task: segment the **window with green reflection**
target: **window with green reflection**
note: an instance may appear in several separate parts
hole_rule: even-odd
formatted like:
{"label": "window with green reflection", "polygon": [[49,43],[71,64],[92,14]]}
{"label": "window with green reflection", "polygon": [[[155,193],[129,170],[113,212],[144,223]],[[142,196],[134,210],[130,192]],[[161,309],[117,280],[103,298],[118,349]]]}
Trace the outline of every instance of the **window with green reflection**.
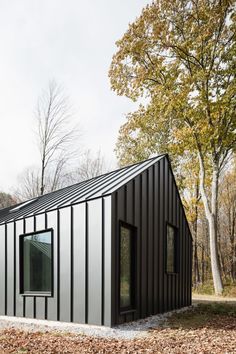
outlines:
{"label": "window with green reflection", "polygon": [[21,293],[52,293],[52,230],[48,231],[29,234],[20,236],[20,256],[21,272],[20,283]]}
{"label": "window with green reflection", "polygon": [[120,307],[121,311],[127,309],[131,309],[135,306],[134,302],[135,292],[135,237],[134,229],[130,226],[122,224],[120,227]]}
{"label": "window with green reflection", "polygon": [[166,243],[166,269],[167,273],[176,273],[177,271],[177,253],[176,255],[177,249],[177,232],[176,228],[169,224],[167,224]]}

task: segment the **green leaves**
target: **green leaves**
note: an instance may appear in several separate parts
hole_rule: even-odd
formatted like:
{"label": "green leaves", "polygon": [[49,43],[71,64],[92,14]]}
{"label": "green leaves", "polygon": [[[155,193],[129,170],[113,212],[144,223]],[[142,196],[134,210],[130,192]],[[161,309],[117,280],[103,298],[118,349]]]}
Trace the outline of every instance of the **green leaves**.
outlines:
{"label": "green leaves", "polygon": [[121,40],[117,42],[118,51],[113,57],[109,73],[112,89],[120,95],[125,95],[136,101],[143,96],[150,98],[147,106],[142,106],[137,112],[128,115],[126,124],[121,128],[117,145],[117,153],[122,162],[144,158],[152,153],[166,150],[180,154],[184,151],[195,151],[200,148],[207,158],[218,158],[219,164],[224,157],[224,153],[234,145],[236,124],[235,111],[235,94],[236,90],[235,77],[235,1],[209,1],[157,0],[145,8],[140,16],[128,29]]}

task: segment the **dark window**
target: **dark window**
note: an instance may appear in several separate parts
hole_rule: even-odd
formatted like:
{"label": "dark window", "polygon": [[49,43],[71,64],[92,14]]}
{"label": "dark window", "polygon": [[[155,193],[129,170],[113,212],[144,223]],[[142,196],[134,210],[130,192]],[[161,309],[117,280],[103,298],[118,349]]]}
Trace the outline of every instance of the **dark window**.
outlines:
{"label": "dark window", "polygon": [[120,230],[120,307],[121,311],[132,309],[134,309],[135,305],[134,294],[135,296],[135,256],[136,252],[135,241],[135,230],[130,226],[121,223]]}
{"label": "dark window", "polygon": [[20,289],[21,293],[51,293],[52,291],[52,247],[53,239],[52,234],[52,230],[42,232],[29,234],[20,236]]}
{"label": "dark window", "polygon": [[177,237],[177,232],[176,228],[175,228],[169,224],[167,224],[167,231],[166,250],[166,271],[169,273],[176,273],[177,271],[176,267],[177,259],[176,261]]}

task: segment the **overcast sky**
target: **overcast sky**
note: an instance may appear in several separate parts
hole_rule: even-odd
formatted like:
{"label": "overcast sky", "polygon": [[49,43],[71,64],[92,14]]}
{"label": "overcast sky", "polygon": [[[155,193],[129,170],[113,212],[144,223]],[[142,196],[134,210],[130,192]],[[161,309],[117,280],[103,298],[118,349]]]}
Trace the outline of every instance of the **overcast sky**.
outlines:
{"label": "overcast sky", "polygon": [[133,22],[140,13],[142,8],[151,1],[145,0],[94,0],[90,1],[72,0],[0,0],[0,42],[1,46],[0,63],[0,115],[1,125],[0,148],[0,190],[9,191],[17,185],[17,177],[25,168],[36,164],[38,160],[37,148],[33,131],[35,122],[33,113],[38,97],[50,79],[54,79],[59,83],[63,85],[74,107],[75,120],[79,122],[83,132],[79,145],[96,152],[99,148],[109,161],[115,161],[114,149],[119,127],[125,120],[126,113],[135,109],[136,105],[126,98],[117,96],[111,91],[108,76],[108,71],[112,56],[116,52],[115,41],[119,39],[126,30],[129,22]]}

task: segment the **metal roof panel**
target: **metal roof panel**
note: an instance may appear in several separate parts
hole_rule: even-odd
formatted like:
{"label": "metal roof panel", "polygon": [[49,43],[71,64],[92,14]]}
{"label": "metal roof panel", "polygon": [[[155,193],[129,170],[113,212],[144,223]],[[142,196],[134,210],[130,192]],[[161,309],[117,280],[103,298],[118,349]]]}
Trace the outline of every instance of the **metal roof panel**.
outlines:
{"label": "metal roof panel", "polygon": [[84,181],[44,195],[31,200],[27,203],[22,203],[22,207],[20,206],[14,211],[15,206],[13,206],[7,210],[0,210],[0,223],[10,222],[16,220],[26,217],[68,206],[88,201],[89,200],[109,195],[117,190],[122,186],[127,183],[148,168],[167,155],[163,154],[147,160],[109,172],[100,176]]}

